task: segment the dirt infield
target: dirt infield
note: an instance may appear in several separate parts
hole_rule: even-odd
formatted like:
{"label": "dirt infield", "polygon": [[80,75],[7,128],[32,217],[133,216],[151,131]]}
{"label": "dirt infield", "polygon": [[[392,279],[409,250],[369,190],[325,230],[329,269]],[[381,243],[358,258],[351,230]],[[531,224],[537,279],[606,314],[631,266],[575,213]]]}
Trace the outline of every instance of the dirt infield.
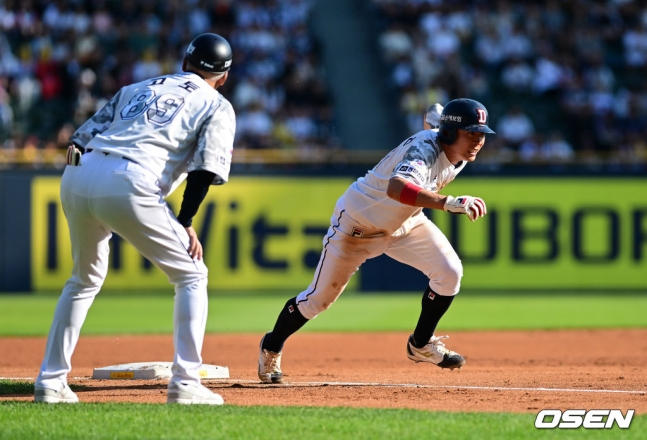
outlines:
{"label": "dirt infield", "polygon": [[[468,363],[460,370],[442,370],[432,365],[412,362],[405,357],[406,333],[351,334],[301,333],[294,335],[286,344],[283,357],[284,385],[261,385],[256,376],[259,335],[207,335],[203,351],[204,363],[230,367],[230,379],[205,381],[205,385],[223,396],[228,405],[291,405],[413,408],[429,410],[531,412],[549,408],[570,408],[635,409],[637,414],[647,414],[647,329],[628,330],[600,330],[508,332],[452,332],[446,346],[464,355]],[[132,362],[170,361],[172,357],[172,338],[165,336],[82,337],[73,359],[74,368],[68,382],[88,387],[78,392],[81,402],[165,402],[166,381],[91,380],[93,368]],[[0,378],[35,378],[44,350],[44,338],[2,338],[0,342]],[[1,396],[0,400],[31,400],[32,396]]]}

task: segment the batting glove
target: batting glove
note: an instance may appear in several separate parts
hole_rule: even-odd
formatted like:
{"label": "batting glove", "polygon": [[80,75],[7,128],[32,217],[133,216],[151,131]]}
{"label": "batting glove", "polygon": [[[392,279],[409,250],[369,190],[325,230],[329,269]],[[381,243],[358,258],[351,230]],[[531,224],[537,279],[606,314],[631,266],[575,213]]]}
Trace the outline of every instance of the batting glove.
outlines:
{"label": "batting glove", "polygon": [[447,198],[443,210],[455,214],[466,214],[471,221],[474,221],[479,218],[484,216],[487,212],[485,202],[480,198],[469,196],[463,196],[457,197],[447,196]]}
{"label": "batting glove", "polygon": [[73,144],[68,147],[67,153],[66,160],[67,165],[76,166],[80,166],[81,162],[82,151]]}
{"label": "batting glove", "polygon": [[435,129],[439,128],[441,114],[443,110],[443,106],[439,103],[435,103],[430,106],[426,109],[425,116],[425,120],[431,127],[431,129]]}

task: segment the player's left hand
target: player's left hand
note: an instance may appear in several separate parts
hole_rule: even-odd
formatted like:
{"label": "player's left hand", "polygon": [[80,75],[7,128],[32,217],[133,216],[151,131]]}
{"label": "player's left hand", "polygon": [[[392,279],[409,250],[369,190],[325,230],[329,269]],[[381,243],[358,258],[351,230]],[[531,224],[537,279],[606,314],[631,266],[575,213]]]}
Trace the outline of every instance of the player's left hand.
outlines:
{"label": "player's left hand", "polygon": [[189,246],[188,251],[190,256],[195,260],[201,260],[203,257],[203,249],[201,244],[198,239],[196,231],[191,226],[185,228],[189,237]]}
{"label": "player's left hand", "polygon": [[474,221],[479,218],[484,216],[487,212],[485,202],[481,199],[477,197],[467,196],[463,196],[457,197],[447,196],[445,204],[443,208],[445,211],[456,214],[466,214],[471,221]]}
{"label": "player's left hand", "polygon": [[425,114],[425,129],[438,129],[440,124],[440,120],[441,114],[443,110],[443,105],[436,103],[431,105],[426,109]]}

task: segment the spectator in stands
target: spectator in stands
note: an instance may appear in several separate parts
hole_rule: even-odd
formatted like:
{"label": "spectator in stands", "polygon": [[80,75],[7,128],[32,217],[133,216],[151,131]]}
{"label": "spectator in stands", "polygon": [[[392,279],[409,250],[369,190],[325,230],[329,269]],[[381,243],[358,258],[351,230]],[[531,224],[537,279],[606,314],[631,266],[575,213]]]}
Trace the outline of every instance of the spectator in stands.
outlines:
{"label": "spectator in stands", "polygon": [[400,23],[394,21],[379,38],[379,44],[382,55],[387,62],[393,62],[402,56],[406,56],[411,53],[414,47],[411,36],[405,31],[404,26]]}
{"label": "spectator in stands", "polygon": [[519,160],[523,162],[530,163],[534,162],[540,159],[540,150],[543,143],[544,138],[541,133],[534,133],[533,135],[526,137],[520,145],[518,149],[518,156]]}
{"label": "spectator in stands", "polygon": [[497,126],[497,134],[506,142],[507,146],[517,151],[522,143],[527,139],[533,136],[535,132],[534,124],[532,120],[523,110],[520,105],[513,105],[507,112],[500,117]]}
{"label": "spectator in stands", "polygon": [[272,120],[271,116],[262,105],[260,101],[253,101],[245,111],[237,113],[236,120],[236,136],[237,148],[264,149],[268,149],[272,147],[272,134],[275,122]]}
{"label": "spectator in stands", "polygon": [[574,157],[574,151],[572,146],[566,141],[561,133],[557,131],[551,131],[544,142],[540,146],[540,158],[549,162],[564,162],[571,161]]}
{"label": "spectator in stands", "polygon": [[535,70],[531,65],[519,57],[513,57],[503,65],[501,72],[501,83],[511,92],[522,95],[530,92],[535,78]]}
{"label": "spectator in stands", "polygon": [[8,78],[0,75],[0,146],[9,138],[12,131],[14,115],[10,103],[10,97],[8,91]]}

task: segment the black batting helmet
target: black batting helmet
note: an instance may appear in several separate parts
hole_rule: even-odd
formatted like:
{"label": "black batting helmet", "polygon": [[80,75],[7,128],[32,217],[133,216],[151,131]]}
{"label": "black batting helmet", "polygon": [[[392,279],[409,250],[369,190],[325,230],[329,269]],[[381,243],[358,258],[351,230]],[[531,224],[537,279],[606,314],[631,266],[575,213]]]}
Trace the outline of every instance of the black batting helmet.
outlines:
{"label": "black batting helmet", "polygon": [[227,40],[219,35],[211,33],[204,33],[194,38],[187,48],[185,54],[186,58],[192,65],[201,70],[213,73],[223,73],[229,70],[232,62],[232,50],[230,45]]}
{"label": "black batting helmet", "polygon": [[456,139],[458,129],[474,132],[489,133],[494,134],[495,132],[488,127],[489,118],[487,110],[484,105],[477,101],[471,99],[461,98],[450,101],[444,108],[440,116],[439,138],[445,144],[450,145],[454,143]]}

